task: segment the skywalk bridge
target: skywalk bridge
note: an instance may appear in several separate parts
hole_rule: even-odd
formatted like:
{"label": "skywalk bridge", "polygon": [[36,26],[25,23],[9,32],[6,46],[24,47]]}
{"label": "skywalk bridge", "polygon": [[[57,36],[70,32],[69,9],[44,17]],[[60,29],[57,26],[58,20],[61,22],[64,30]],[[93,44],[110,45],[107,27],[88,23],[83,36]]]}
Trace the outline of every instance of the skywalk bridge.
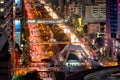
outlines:
{"label": "skywalk bridge", "polygon": [[54,24],[58,24],[63,23],[68,21],[64,19],[29,19],[28,18],[27,23],[43,23],[48,24],[46,23]]}

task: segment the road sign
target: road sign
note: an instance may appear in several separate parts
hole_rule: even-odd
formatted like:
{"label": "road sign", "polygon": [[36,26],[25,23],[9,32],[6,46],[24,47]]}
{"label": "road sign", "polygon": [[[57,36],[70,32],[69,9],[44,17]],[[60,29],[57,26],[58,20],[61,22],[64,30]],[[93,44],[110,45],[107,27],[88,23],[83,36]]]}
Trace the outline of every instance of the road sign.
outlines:
{"label": "road sign", "polygon": [[30,19],[32,20],[27,20],[27,23],[54,23],[58,24],[64,22],[64,20],[62,19],[42,19],[38,20],[32,19],[34,20]]}

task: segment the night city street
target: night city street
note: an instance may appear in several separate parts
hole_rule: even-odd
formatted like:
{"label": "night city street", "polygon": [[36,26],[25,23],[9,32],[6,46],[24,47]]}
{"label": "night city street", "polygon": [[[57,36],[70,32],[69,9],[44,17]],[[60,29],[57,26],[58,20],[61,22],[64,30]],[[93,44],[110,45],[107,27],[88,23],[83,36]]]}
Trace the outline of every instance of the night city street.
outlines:
{"label": "night city street", "polygon": [[120,80],[120,16],[120,0],[0,0],[0,58],[0,80]]}

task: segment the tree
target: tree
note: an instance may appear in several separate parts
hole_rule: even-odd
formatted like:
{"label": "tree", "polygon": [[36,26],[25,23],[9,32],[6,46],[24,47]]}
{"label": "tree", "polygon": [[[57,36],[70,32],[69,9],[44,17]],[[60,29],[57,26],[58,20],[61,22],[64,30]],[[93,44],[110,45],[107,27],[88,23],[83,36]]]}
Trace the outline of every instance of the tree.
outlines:
{"label": "tree", "polygon": [[18,76],[13,79],[15,80],[23,80],[23,75],[18,75]]}
{"label": "tree", "polygon": [[37,71],[33,71],[29,72],[25,75],[19,75],[13,79],[16,80],[42,80],[39,76]]}
{"label": "tree", "polygon": [[23,80],[42,80],[39,76],[37,71],[31,71],[33,72],[29,72],[24,76]]}

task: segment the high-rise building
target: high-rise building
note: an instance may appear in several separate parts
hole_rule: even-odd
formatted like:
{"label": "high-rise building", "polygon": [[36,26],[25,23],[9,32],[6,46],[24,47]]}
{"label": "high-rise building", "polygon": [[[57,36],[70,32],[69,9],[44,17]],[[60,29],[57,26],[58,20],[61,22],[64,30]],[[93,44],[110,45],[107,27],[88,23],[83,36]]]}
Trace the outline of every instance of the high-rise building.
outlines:
{"label": "high-rise building", "polygon": [[107,28],[107,33],[109,36],[109,38],[119,38],[120,36],[120,16],[119,18],[120,14],[120,5],[119,0],[107,0],[106,3],[106,10],[107,14],[106,12],[107,18],[107,26],[106,30]]}
{"label": "high-rise building", "polygon": [[[21,19],[22,13],[21,15],[22,11],[22,0],[0,0],[0,65],[1,63],[0,68],[0,79],[5,80],[11,80],[11,67],[14,65],[11,65],[11,53],[14,53],[10,51],[13,50],[13,45],[14,47],[13,42],[14,42],[13,39],[13,35],[15,31],[14,30],[18,31],[16,30],[19,30],[15,28],[19,26],[15,26],[15,20],[18,21],[22,20]],[[16,37],[18,36],[17,34]],[[21,27],[20,25],[19,27]]]}
{"label": "high-rise building", "polygon": [[12,32],[13,26],[12,28],[13,23],[12,18],[13,20],[13,0],[8,0],[10,1],[6,0],[0,0],[0,22],[1,26],[0,24],[1,33],[2,33],[0,37],[0,48],[1,54],[3,49],[3,48],[8,41],[9,43],[10,45],[11,43],[12,36]]}
{"label": "high-rise building", "polygon": [[[118,53],[117,51],[120,49],[116,47],[119,46],[120,46],[118,43],[117,45],[117,39],[120,39],[120,0],[106,0],[106,36],[107,34],[106,39],[108,43],[108,46],[111,48],[109,49],[111,52]],[[110,54],[113,56],[114,56],[114,54]]]}
{"label": "high-rise building", "polygon": [[6,0],[0,0],[0,22],[1,26],[0,24],[1,33],[2,33],[0,37],[0,49],[1,51],[7,41],[9,42],[10,45],[11,43],[10,44],[12,37],[12,32],[13,26],[12,28],[13,23],[12,18],[13,20],[13,0],[8,0],[10,1]]}
{"label": "high-rise building", "polygon": [[11,58],[9,50],[10,46],[12,46],[13,29],[13,4],[14,0],[0,0],[0,65],[1,63],[0,68],[0,72],[1,70],[0,75],[0,79],[7,80],[11,80],[11,71],[10,73],[11,69]]}
{"label": "high-rise building", "polygon": [[105,4],[101,4],[97,5],[87,5],[86,8],[85,14],[85,18],[87,22],[104,22],[106,19],[106,8]]}

